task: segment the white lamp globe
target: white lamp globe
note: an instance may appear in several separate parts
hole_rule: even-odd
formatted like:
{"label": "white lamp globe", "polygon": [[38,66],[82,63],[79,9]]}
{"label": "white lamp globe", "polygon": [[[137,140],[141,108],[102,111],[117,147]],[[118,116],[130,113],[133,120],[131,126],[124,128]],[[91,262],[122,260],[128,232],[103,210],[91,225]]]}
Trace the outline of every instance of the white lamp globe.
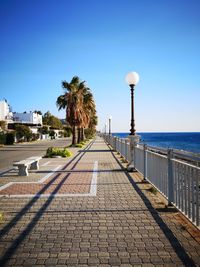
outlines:
{"label": "white lamp globe", "polygon": [[111,114],[109,117],[109,120],[113,119],[112,118]]}
{"label": "white lamp globe", "polygon": [[125,79],[128,84],[131,85],[136,85],[139,81],[139,74],[136,72],[131,72],[127,74]]}

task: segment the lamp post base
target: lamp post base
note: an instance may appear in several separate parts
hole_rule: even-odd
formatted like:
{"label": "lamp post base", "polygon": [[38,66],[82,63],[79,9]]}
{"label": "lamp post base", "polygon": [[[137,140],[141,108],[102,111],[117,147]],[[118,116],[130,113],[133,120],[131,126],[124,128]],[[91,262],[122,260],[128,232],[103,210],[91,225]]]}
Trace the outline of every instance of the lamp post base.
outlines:
{"label": "lamp post base", "polygon": [[136,171],[135,166],[135,149],[134,149],[136,145],[139,141],[140,140],[140,136],[136,135],[129,135],[129,138],[128,136],[130,143],[130,161],[127,167],[127,171],[129,172],[133,172]]}

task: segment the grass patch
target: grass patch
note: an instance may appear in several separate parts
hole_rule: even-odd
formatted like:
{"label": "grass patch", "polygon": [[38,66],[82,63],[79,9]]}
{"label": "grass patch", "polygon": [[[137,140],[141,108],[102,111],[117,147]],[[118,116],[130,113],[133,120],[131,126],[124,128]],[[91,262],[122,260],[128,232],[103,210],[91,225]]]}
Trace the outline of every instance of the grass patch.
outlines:
{"label": "grass patch", "polygon": [[153,194],[156,195],[158,191],[155,187],[151,186],[153,187],[151,187],[148,189],[147,190]]}
{"label": "grass patch", "polygon": [[64,148],[53,147],[49,147],[46,152],[46,153],[45,157],[47,158],[51,158],[56,156],[65,157],[71,157],[72,155],[71,151],[69,151],[66,147]]}

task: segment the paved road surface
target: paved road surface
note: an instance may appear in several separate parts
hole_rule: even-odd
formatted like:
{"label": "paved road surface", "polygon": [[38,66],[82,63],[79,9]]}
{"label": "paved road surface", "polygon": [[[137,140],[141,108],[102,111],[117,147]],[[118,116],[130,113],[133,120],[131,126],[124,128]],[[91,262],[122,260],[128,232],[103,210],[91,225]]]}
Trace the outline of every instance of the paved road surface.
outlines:
{"label": "paved road surface", "polygon": [[35,142],[31,143],[27,143],[17,144],[9,146],[5,146],[2,148],[0,148],[0,172],[2,172],[13,167],[13,162],[25,159],[28,157],[33,156],[43,156],[45,153],[47,148],[51,146],[55,146],[62,147],[70,144],[71,142],[71,138],[62,138],[64,139],[50,140],[42,140]]}

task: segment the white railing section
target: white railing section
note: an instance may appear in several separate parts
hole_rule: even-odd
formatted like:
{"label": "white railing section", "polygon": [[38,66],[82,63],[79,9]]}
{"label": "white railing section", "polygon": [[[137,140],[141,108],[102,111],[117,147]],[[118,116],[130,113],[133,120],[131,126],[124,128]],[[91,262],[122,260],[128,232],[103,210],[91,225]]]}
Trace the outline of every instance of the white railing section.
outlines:
{"label": "white railing section", "polygon": [[[144,145],[137,144],[134,148],[134,158],[133,160],[135,169],[143,174],[144,180],[147,180],[151,183],[167,198],[168,202],[175,206],[185,215],[198,227],[200,224],[200,167],[190,164],[188,160],[182,160],[175,157],[176,153],[169,149],[164,155],[163,151],[153,151],[152,147]],[[103,137],[107,143],[108,143],[118,152],[129,162],[131,161],[130,155],[130,144],[128,139],[116,137],[111,135],[104,134]]]}

